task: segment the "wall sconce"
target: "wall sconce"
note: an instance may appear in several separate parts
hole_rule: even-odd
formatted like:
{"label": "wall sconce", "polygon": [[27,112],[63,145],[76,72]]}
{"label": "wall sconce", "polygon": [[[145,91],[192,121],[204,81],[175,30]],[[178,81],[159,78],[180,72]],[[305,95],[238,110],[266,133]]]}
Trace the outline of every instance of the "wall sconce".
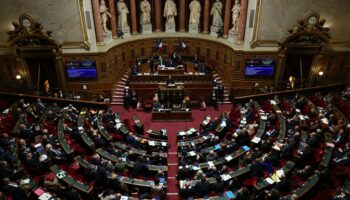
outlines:
{"label": "wall sconce", "polygon": [[16,75],[16,79],[19,80],[22,78],[21,75],[17,74],[19,75]]}
{"label": "wall sconce", "polygon": [[319,71],[318,74],[321,78],[324,74],[324,72],[323,71]]}

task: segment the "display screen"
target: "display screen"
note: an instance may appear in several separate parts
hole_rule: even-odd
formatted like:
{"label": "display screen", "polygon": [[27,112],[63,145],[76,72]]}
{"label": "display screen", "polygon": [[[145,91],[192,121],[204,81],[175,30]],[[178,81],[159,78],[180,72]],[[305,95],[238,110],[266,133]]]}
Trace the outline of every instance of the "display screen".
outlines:
{"label": "display screen", "polygon": [[245,63],[245,76],[256,77],[270,77],[274,75],[275,63],[275,59],[247,59]]}
{"label": "display screen", "polygon": [[66,64],[66,68],[67,76],[69,79],[96,79],[97,77],[96,62],[91,60],[84,60],[82,61],[66,61],[65,66]]}

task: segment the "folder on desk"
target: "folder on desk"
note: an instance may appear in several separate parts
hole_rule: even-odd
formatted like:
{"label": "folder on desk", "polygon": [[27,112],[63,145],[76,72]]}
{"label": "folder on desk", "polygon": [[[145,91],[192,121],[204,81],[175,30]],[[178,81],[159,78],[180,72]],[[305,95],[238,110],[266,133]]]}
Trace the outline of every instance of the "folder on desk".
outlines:
{"label": "folder on desk", "polygon": [[226,193],[225,191],[225,195],[228,199],[232,199],[236,198],[236,196],[232,191],[227,191]]}
{"label": "folder on desk", "polygon": [[216,144],[214,147],[214,151],[215,150],[221,149],[221,148],[220,144]]}
{"label": "folder on desk", "polygon": [[251,149],[249,147],[245,145],[246,146],[242,146],[242,149],[246,151],[249,151]]}

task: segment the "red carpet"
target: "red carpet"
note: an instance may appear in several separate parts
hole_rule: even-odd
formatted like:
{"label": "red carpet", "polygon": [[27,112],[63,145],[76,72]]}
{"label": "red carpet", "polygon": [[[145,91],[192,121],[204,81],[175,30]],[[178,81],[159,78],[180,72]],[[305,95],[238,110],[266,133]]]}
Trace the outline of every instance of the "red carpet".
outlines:
{"label": "red carpet", "polygon": [[178,199],[178,189],[176,177],[178,169],[177,163],[178,165],[177,146],[177,142],[176,133],[181,130],[185,130],[193,127],[199,130],[200,128],[200,124],[204,118],[205,115],[210,115],[212,119],[219,116],[224,111],[228,112],[232,108],[231,104],[218,105],[218,111],[211,107],[208,107],[206,111],[194,110],[193,109],[192,114],[193,122],[151,122],[151,113],[147,113],[138,111],[131,109],[129,111],[125,110],[123,106],[112,106],[112,110],[119,113],[122,119],[132,119],[132,116],[137,115],[143,123],[145,130],[151,129],[158,130],[162,129],[166,129],[168,134],[168,142],[170,146],[168,150],[168,189],[167,193],[168,193],[167,199]]}

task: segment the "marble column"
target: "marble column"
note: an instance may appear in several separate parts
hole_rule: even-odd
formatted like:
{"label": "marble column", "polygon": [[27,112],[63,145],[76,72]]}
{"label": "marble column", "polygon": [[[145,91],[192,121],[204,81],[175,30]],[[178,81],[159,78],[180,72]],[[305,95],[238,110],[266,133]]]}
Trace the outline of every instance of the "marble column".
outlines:
{"label": "marble column", "polygon": [[230,25],[231,13],[231,0],[226,0],[225,7],[224,25],[224,31],[223,36],[224,38],[228,38],[228,34]]}
{"label": "marble column", "polygon": [[210,10],[209,6],[210,8],[210,0],[205,0],[204,3],[204,8],[203,23],[203,33],[205,34],[209,34],[209,22]]}
{"label": "marble column", "polygon": [[186,0],[181,0],[177,1],[179,2],[179,8],[178,12],[179,16],[179,32],[185,32],[186,30],[185,26],[186,22],[186,14],[185,16],[186,10]]}
{"label": "marble column", "polygon": [[96,35],[96,39],[97,45],[104,45],[104,41],[103,30],[101,18],[100,13],[99,0],[92,0],[92,6],[94,19],[95,31]]}
{"label": "marble column", "polygon": [[111,0],[107,1],[109,2],[109,11],[111,15],[110,20],[111,28],[112,32],[112,36],[114,40],[115,39],[118,37],[117,34],[117,25],[116,18],[115,7],[115,3],[114,1],[116,0]]}
{"label": "marble column", "polygon": [[241,0],[240,3],[240,15],[238,25],[238,31],[236,43],[238,44],[242,44],[244,39],[245,32],[246,20],[247,16],[248,0]]}
{"label": "marble column", "polygon": [[161,32],[162,30],[162,26],[161,22],[162,22],[161,4],[161,0],[155,0],[155,31],[157,32]]}
{"label": "marble column", "polygon": [[137,17],[136,15],[137,13],[135,0],[130,0],[130,4],[131,18],[131,34],[136,34],[138,33],[137,28]]}

